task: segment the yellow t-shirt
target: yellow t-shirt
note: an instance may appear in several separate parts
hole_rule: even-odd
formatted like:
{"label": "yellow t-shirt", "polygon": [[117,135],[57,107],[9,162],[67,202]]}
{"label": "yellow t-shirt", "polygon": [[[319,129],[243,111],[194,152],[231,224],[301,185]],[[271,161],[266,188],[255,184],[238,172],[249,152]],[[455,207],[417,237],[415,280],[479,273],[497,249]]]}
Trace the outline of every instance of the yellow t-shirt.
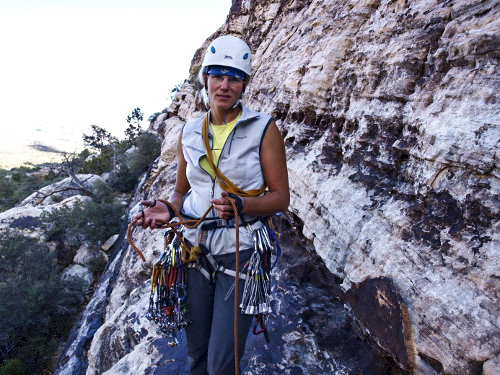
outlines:
{"label": "yellow t-shirt", "polygon": [[[213,138],[212,147],[212,154],[213,160],[215,165],[217,165],[223,147],[228,137],[241,115],[241,111],[236,118],[232,121],[226,124],[222,125],[214,125],[210,122],[210,127],[212,131]],[[205,155],[200,161],[200,166],[212,176],[212,178],[215,178],[215,174],[209,164],[208,160]]]}

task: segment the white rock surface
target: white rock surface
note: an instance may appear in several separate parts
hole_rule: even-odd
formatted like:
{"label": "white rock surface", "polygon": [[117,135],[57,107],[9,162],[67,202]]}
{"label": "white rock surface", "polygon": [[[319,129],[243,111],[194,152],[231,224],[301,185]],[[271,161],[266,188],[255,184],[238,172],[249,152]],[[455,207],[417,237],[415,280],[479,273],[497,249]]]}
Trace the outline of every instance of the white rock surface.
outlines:
{"label": "white rock surface", "polygon": [[78,264],[73,264],[66,268],[63,272],[61,276],[62,280],[78,279],[82,280],[83,284],[82,285],[82,290],[86,290],[91,284],[93,280],[93,276],[91,271],[89,269]]}
{"label": "white rock surface", "polygon": [[87,244],[83,244],[77,251],[73,259],[73,263],[78,264],[85,267],[90,268],[93,263],[97,261],[107,262],[108,256],[102,251],[94,246]]}
{"label": "white rock surface", "polygon": [[[482,363],[484,373],[496,373],[500,335],[498,316],[500,260],[499,200],[500,80],[499,68],[500,10],[497,1],[369,0],[340,2],[328,0],[283,2],[273,0],[234,2],[230,16],[219,32],[243,36],[254,51],[254,74],[244,94],[249,107],[272,114],[286,141],[291,196],[290,210],[303,225],[302,230],[347,293],[367,281],[381,277],[391,279],[408,309],[411,332],[407,345],[413,349],[406,364],[416,373],[475,374]],[[119,342],[123,334],[109,330],[126,312],[144,309],[146,301],[131,291],[143,289],[161,244],[160,236],[137,232],[132,236],[148,260],[144,265],[130,247],[120,253],[122,266],[106,306],[106,322],[93,341],[89,362],[97,373],[101,362],[123,374],[124,363],[142,371],[133,348],[124,349]],[[161,158],[148,179],[144,190],[133,199],[129,220],[140,210],[138,203],[143,198],[168,197],[175,177],[175,142],[183,122],[204,113],[195,86],[187,80],[164,116],[160,116],[152,127],[165,133]],[[133,326],[138,353],[148,352],[147,339]],[[107,348],[102,342],[115,342],[119,354],[106,362]],[[198,50],[190,69],[193,75],[200,66],[202,55]]]}
{"label": "white rock surface", "polygon": [[21,205],[25,206],[29,205],[33,206],[44,205],[49,205],[58,203],[69,197],[82,194],[89,192],[94,192],[94,184],[97,182],[105,182],[99,175],[85,174],[81,175],[76,175],[78,182],[73,179],[74,178],[68,177],[61,181],[42,188],[29,196],[22,201]]}

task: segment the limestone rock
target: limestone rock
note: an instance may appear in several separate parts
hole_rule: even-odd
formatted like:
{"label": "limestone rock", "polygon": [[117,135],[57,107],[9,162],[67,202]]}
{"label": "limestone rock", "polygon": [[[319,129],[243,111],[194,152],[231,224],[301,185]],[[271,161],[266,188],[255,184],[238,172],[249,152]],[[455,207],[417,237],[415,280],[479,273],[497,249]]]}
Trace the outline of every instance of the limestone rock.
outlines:
{"label": "limestone rock", "polygon": [[107,239],[101,246],[101,249],[105,251],[109,251],[115,243],[119,236],[120,235],[116,234]]}
{"label": "limestone rock", "polygon": [[[142,371],[150,365],[151,358],[142,358],[143,362],[142,364],[137,361],[137,357],[146,349],[139,347],[137,353],[129,354],[132,348],[134,348],[143,341],[142,345],[145,345],[152,340],[143,340],[147,337],[156,336],[155,329],[145,317],[149,298],[148,288],[145,284],[142,288],[138,288],[132,291],[129,296],[119,308],[106,321],[96,332],[89,351],[89,366],[87,370],[87,375],[101,374],[114,366],[121,367],[120,361],[130,363],[132,357],[136,358],[133,362],[139,363],[139,367],[144,366]],[[109,372],[112,373],[123,373],[121,372]],[[106,351],[106,355],[101,354]],[[128,358],[124,359],[128,354]]]}
{"label": "limestone rock", "polygon": [[483,368],[483,374],[486,375],[492,375],[500,373],[500,355],[498,355],[484,363]]}
{"label": "limestone rock", "polygon": [[44,211],[50,210],[46,207],[33,207],[17,206],[5,211],[0,212],[0,230],[16,231],[25,235],[37,238],[44,238],[44,232],[40,217]]}
{"label": "limestone rock", "polygon": [[[14,231],[20,234],[38,239],[42,241],[46,239],[46,227],[41,217],[44,213],[48,213],[63,206],[71,206],[77,202],[81,202],[91,198],[78,195],[74,195],[56,203],[44,205],[38,205],[34,206],[29,203],[19,205],[8,210],[0,212],[0,230]],[[46,188],[50,189],[51,184]]]}
{"label": "limestone rock", "polygon": [[94,264],[99,263],[106,263],[109,257],[102,251],[88,244],[84,244],[78,249],[73,261],[74,263],[90,269],[92,268]]}
{"label": "limestone rock", "polygon": [[76,175],[75,178],[69,177],[61,181],[42,188],[29,196],[22,201],[20,205],[30,205],[35,206],[42,205],[48,205],[58,203],[70,197],[77,195],[93,193],[94,191],[94,184],[99,181],[104,183],[104,181],[100,176],[88,174],[83,175]]}
{"label": "limestone rock", "polygon": [[63,272],[61,276],[61,280],[78,279],[82,281],[82,290],[86,290],[91,284],[93,280],[93,276],[91,271],[87,268],[77,264],[75,264],[66,268]]}
{"label": "limestone rock", "polygon": [[[175,138],[183,122],[204,113],[194,76],[201,64],[202,52],[217,35],[230,33],[245,38],[254,52],[254,72],[243,97],[251,108],[272,114],[285,140],[291,195],[289,230],[300,232],[307,238],[299,244],[316,253],[342,286],[355,321],[366,334],[403,368],[420,374],[474,374],[497,370],[499,341],[498,306],[500,244],[499,165],[500,114],[499,107],[500,7],[496,0],[447,1],[419,0],[410,2],[398,0],[320,1],[299,0],[291,2],[246,0],[234,1],[226,23],[199,48],[192,61],[190,79],[185,81],[170,107],[151,125],[165,136],[161,157],[151,174],[145,177],[130,204],[129,221],[139,212],[141,199],[169,196],[175,177]],[[147,259],[145,265],[126,244],[115,250],[110,271],[82,319],[81,329],[70,348],[87,347],[92,340],[92,371],[108,370],[119,364],[139,369],[133,349],[143,352],[155,350],[135,322],[126,349],[119,339],[124,333],[112,332],[112,322],[118,322],[117,314],[144,309],[146,301],[134,295],[134,290],[143,290],[162,245],[159,234],[135,231],[132,237]],[[252,367],[253,373],[296,371],[309,372],[303,363],[330,363],[327,358],[319,358],[314,334],[302,328],[301,320],[280,336],[284,343],[267,368]],[[363,301],[374,304],[394,330],[377,327],[378,316],[360,309]],[[66,353],[64,368],[84,366],[86,352],[73,356]],[[103,340],[115,343],[119,354],[106,361]],[[102,317],[105,323],[94,342],[91,337]],[[294,370],[283,365],[283,357],[295,364]],[[391,345],[390,337],[397,337],[402,347]],[[384,303],[396,308],[386,311]]]}

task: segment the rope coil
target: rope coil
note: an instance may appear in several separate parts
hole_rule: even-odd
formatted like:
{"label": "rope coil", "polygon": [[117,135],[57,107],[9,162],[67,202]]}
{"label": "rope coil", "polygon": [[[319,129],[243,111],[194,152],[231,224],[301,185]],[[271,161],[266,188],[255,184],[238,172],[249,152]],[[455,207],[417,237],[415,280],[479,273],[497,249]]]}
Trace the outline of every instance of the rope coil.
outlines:
{"label": "rope coil", "polygon": [[[235,294],[234,303],[234,345],[235,367],[235,374],[239,375],[239,359],[238,336],[238,317],[239,281],[239,216],[235,200],[231,197],[227,197],[233,209],[235,221],[236,250],[235,253],[235,283],[234,290]],[[182,220],[171,223],[164,223],[154,229],[161,229],[172,228],[177,235],[177,228],[181,226],[181,225],[191,229],[197,228],[205,219],[213,206],[212,204],[206,211],[200,219],[185,220],[170,202],[160,199],[157,200],[161,202],[174,211],[176,217],[178,217]],[[134,219],[129,225],[127,229],[127,240],[134,251],[139,255],[144,263],[146,260],[143,254],[134,243],[131,236],[131,231],[139,219]],[[182,236],[178,235],[181,240],[183,248],[189,253],[189,260],[194,256],[194,248],[190,251],[184,242]]]}

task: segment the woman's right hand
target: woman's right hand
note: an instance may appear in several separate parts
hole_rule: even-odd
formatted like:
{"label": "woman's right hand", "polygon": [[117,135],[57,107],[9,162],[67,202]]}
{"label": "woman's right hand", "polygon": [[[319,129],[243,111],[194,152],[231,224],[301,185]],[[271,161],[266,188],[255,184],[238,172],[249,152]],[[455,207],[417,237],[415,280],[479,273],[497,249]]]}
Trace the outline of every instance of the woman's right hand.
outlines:
{"label": "woman's right hand", "polygon": [[154,229],[164,224],[169,222],[172,218],[169,212],[167,205],[157,200],[146,200],[141,202],[141,204],[146,207],[139,214],[135,216],[136,221],[137,219],[136,225],[144,228],[148,228]]}

